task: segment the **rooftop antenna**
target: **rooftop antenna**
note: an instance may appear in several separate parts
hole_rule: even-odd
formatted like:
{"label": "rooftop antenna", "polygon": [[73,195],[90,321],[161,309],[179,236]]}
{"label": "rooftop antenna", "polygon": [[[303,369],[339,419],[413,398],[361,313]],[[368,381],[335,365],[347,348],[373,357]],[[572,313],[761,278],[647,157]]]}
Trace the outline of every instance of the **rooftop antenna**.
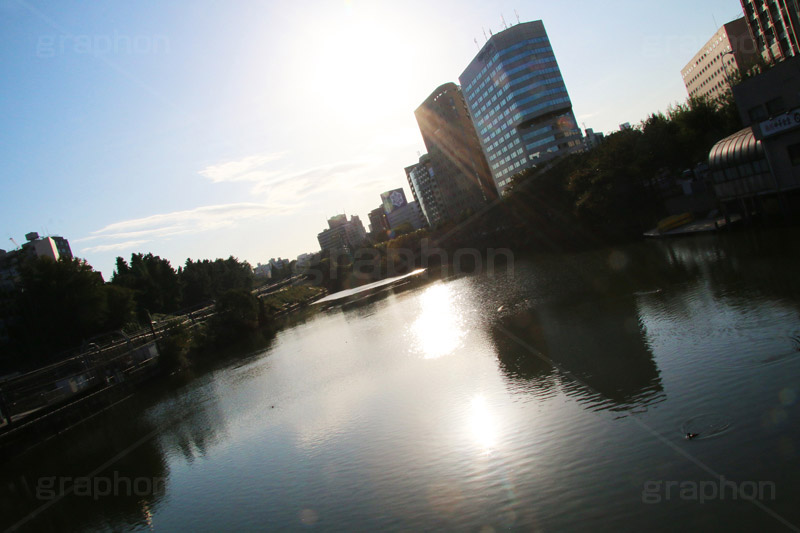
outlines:
{"label": "rooftop antenna", "polygon": [[13,237],[11,237],[10,236],[9,241],[10,239],[15,246],[15,249],[18,249],[19,247],[19,246],[16,241],[15,241]]}
{"label": "rooftop antenna", "polygon": [[518,14],[516,9],[514,9],[514,11],[518,24],[520,23],[519,15]]}
{"label": "rooftop antenna", "polygon": [[474,42],[476,46],[476,48],[480,49],[480,47],[478,43],[477,38],[474,38]]}
{"label": "rooftop antenna", "polygon": [[492,33],[491,27],[489,30],[490,36],[493,36],[493,31]]}
{"label": "rooftop antenna", "polygon": [[719,30],[719,25],[718,27],[715,17],[715,16],[712,12],[712,19],[714,23],[715,32],[718,28]]}
{"label": "rooftop antenna", "polygon": [[484,28],[482,26],[482,31],[486,42],[487,41],[488,43],[488,37],[486,36],[486,32]]}
{"label": "rooftop antenna", "polygon": [[506,29],[508,28],[505,20],[503,15],[501,13],[501,20],[503,24],[504,29]]}

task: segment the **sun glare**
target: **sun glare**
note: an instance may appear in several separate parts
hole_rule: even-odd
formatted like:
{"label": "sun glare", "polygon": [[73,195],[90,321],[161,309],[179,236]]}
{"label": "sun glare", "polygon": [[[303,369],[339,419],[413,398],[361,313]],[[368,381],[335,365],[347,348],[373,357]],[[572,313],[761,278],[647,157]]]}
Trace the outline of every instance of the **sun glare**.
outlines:
{"label": "sun glare", "polygon": [[426,290],[421,297],[421,314],[411,327],[417,345],[425,359],[435,359],[452,353],[460,346],[462,339],[466,332],[462,327],[462,321],[454,301],[452,292],[447,285],[435,285]]}
{"label": "sun glare", "polygon": [[[409,39],[403,35],[392,17],[373,8],[369,10],[347,2],[335,21],[326,21],[324,25],[316,25],[306,36],[313,41],[313,56],[305,72],[306,82],[316,97],[324,100],[329,111],[351,121],[364,119],[398,105],[403,105],[402,98],[407,95],[404,89],[410,81],[406,78],[412,75]],[[371,108],[373,113],[363,113]]]}

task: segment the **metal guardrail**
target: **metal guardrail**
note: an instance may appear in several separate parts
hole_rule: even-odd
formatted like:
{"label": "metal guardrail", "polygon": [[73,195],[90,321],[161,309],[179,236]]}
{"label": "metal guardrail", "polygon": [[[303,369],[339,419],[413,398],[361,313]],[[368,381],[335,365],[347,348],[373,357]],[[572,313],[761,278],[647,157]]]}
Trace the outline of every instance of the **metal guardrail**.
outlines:
{"label": "metal guardrail", "polygon": [[155,344],[157,340],[151,333],[149,337],[129,338],[122,341],[115,341],[102,346],[93,343],[87,346],[77,355],[58,362],[6,380],[0,383],[0,431],[56,405],[68,402],[89,392],[126,379],[131,372],[144,364],[154,365],[158,357],[158,352]]}

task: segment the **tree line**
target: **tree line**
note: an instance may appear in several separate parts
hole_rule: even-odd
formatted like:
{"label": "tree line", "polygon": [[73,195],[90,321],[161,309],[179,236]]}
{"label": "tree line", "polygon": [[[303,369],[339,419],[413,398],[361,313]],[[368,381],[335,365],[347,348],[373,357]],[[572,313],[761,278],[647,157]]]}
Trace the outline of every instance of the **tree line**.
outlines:
{"label": "tree line", "polygon": [[183,266],[175,269],[168,260],[152,254],[133,253],[129,262],[118,256],[113,274],[108,282],[83,259],[65,259],[31,258],[21,261],[17,286],[2,296],[2,314],[7,327],[8,341],[1,346],[0,365],[6,369],[28,367],[56,358],[61,351],[76,348],[93,337],[114,330],[134,331],[149,325],[152,318],[210,304],[219,299],[225,300],[227,306],[253,298],[245,304],[249,308],[257,307],[256,299],[251,294],[255,281],[250,263],[235,258],[194,261],[188,258]]}

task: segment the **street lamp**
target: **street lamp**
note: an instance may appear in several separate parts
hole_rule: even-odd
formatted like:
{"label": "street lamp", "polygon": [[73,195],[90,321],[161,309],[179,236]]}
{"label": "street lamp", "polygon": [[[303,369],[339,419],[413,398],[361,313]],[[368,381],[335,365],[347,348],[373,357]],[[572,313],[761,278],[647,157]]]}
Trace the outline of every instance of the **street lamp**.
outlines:
{"label": "street lamp", "polygon": [[725,78],[729,88],[732,88],[730,78],[725,60],[725,56],[730,55],[734,56],[734,60],[736,59],[735,56],[734,52],[730,50],[729,50],[721,55],[721,59],[725,76]]}

